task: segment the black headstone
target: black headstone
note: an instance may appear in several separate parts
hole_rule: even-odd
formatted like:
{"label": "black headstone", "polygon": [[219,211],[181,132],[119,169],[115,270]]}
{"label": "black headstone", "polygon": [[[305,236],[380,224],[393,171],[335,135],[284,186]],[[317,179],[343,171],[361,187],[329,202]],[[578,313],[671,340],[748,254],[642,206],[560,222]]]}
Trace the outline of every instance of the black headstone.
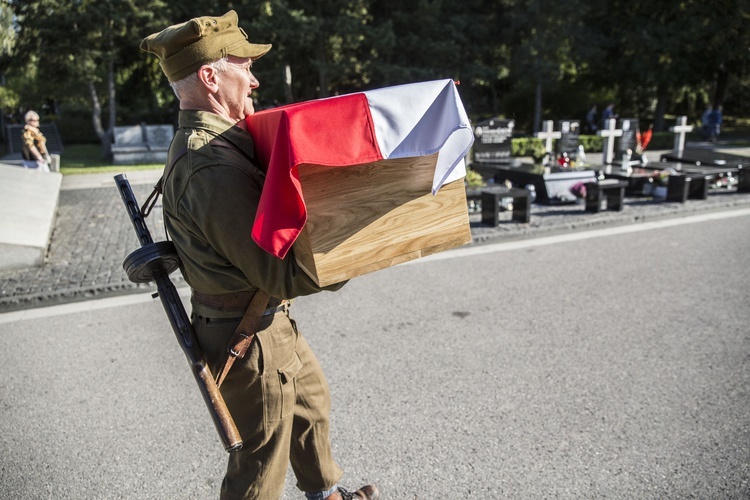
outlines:
{"label": "black headstone", "polygon": [[561,136],[557,141],[557,151],[558,157],[564,153],[573,161],[577,160],[578,149],[580,141],[579,137],[580,131],[580,120],[561,120],[557,122],[557,128],[560,132]]}
{"label": "black headstone", "polygon": [[629,149],[631,151],[631,155],[635,155],[637,147],[637,135],[639,124],[638,119],[628,118],[624,118],[620,120],[619,128],[622,130],[622,135],[618,139],[618,145],[616,159],[621,161]]}
{"label": "black headstone", "polygon": [[502,163],[511,162],[511,141],[515,124],[514,120],[494,118],[477,124],[474,130],[475,140],[473,147],[473,161],[480,163]]}

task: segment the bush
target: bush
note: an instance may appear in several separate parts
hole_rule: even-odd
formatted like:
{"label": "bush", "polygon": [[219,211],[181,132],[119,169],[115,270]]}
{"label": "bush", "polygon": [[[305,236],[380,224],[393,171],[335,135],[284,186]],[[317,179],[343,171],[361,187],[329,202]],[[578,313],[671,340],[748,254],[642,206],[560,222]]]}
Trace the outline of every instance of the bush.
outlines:
{"label": "bush", "polygon": [[80,110],[64,110],[57,121],[57,127],[64,145],[77,144],[90,144],[99,143],[99,139],[93,127],[90,111]]}
{"label": "bush", "polygon": [[514,138],[511,142],[511,155],[517,157],[533,157],[535,163],[539,163],[546,154],[544,142],[543,140],[529,137],[530,138]]}

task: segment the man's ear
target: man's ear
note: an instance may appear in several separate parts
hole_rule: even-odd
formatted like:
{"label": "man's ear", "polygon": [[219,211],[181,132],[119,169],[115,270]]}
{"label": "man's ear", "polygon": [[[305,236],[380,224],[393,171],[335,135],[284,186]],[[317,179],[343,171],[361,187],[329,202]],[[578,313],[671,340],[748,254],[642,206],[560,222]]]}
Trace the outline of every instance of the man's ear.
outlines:
{"label": "man's ear", "polygon": [[202,65],[199,69],[197,73],[199,80],[210,93],[216,93],[219,87],[218,82],[218,71],[211,66],[207,65]]}

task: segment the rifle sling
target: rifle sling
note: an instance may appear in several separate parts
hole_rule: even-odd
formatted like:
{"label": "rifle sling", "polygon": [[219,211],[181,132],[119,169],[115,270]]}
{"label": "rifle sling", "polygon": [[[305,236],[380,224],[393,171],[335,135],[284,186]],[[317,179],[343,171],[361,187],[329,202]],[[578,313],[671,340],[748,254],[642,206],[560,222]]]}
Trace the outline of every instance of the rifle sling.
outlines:
{"label": "rifle sling", "polygon": [[267,292],[258,289],[254,295],[230,341],[227,350],[224,361],[221,365],[216,377],[216,381],[217,387],[220,387],[236,359],[244,357],[256,334],[263,314],[269,304],[270,296]]}

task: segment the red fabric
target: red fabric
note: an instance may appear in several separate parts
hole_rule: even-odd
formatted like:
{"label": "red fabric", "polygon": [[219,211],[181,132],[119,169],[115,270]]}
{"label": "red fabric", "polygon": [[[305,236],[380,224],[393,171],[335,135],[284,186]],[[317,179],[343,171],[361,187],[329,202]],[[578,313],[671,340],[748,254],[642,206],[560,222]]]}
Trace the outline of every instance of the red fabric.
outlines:
{"label": "red fabric", "polygon": [[260,247],[272,254],[282,258],[286,255],[306,222],[307,215],[296,166],[303,164],[315,164],[333,166],[347,166],[376,161],[383,158],[377,143],[373,122],[365,94],[359,93],[327,99],[316,100],[262,111],[247,117],[248,130],[254,138],[257,156],[261,167],[266,169],[266,179],[252,231],[252,237]]}

